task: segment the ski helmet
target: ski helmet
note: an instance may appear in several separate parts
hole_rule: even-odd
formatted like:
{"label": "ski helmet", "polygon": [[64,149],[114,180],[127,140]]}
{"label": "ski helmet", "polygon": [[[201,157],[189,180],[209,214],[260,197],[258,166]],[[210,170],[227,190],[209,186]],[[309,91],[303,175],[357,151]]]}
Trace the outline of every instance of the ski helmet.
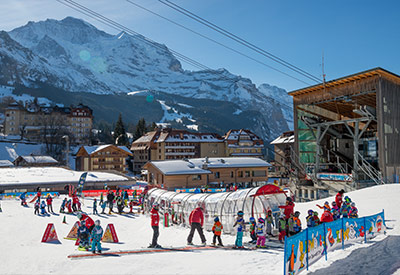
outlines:
{"label": "ski helmet", "polygon": [[159,203],[155,202],[154,204],[153,202],[153,206],[154,208],[158,208],[159,207]]}
{"label": "ski helmet", "polygon": [[300,212],[299,211],[295,211],[294,215],[295,217],[299,217],[300,216]]}
{"label": "ski helmet", "polygon": [[336,202],[334,200],[332,203],[332,206],[336,206]]}
{"label": "ski helmet", "polygon": [[86,222],[87,221],[83,220],[79,223],[82,223],[80,224],[84,226],[86,223]]}
{"label": "ski helmet", "polygon": [[78,212],[80,213],[77,213],[77,218],[80,219],[82,218],[82,213]]}
{"label": "ski helmet", "polygon": [[319,212],[315,211],[313,212],[314,216],[318,216],[318,213]]}
{"label": "ski helmet", "polygon": [[265,220],[264,219],[260,217],[258,220],[258,222],[263,223],[265,223]]}
{"label": "ski helmet", "polygon": [[215,217],[214,220],[214,222],[218,222],[219,221],[219,217]]}
{"label": "ski helmet", "polygon": [[100,226],[100,220],[96,220],[95,223],[96,226]]}
{"label": "ski helmet", "polygon": [[309,211],[308,209],[308,215],[312,215],[314,211],[310,209]]}
{"label": "ski helmet", "polygon": [[351,207],[355,207],[356,206],[355,202],[352,202],[351,205]]}
{"label": "ski helmet", "polygon": [[241,210],[237,212],[238,217],[239,216],[243,216],[244,215],[243,210],[242,212]]}
{"label": "ski helmet", "polygon": [[249,220],[252,224],[253,223],[255,222],[255,218],[254,217],[250,217]]}
{"label": "ski helmet", "polygon": [[291,202],[292,202],[292,198],[291,197],[288,197],[287,196],[286,201]]}

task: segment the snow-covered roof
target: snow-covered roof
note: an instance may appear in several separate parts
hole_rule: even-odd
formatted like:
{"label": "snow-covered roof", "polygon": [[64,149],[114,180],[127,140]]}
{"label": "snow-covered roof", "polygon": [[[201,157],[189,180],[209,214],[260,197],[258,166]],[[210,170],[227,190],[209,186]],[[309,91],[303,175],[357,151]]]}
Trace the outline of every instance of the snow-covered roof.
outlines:
{"label": "snow-covered roof", "polygon": [[[82,175],[83,171],[75,171],[63,168],[57,167],[31,167],[27,168],[5,168],[1,169],[0,178],[0,186],[3,184],[9,185],[12,184],[44,184],[54,183],[61,182],[59,183],[70,182],[78,182],[81,175]],[[129,181],[126,177],[110,173],[104,172],[92,172],[88,172],[86,181],[89,182],[117,181]]]}
{"label": "snow-covered roof", "polygon": [[38,156],[30,155],[28,156],[19,156],[23,159],[28,163],[53,163],[55,164],[59,162],[50,156]]}
{"label": "snow-covered roof", "polygon": [[0,160],[0,167],[10,167],[14,166],[12,162],[8,160]]}
{"label": "snow-covered roof", "polygon": [[[88,146],[83,146],[87,153],[90,155],[94,153],[102,150],[106,148],[111,146],[115,146],[116,145],[108,144],[106,145]],[[119,148],[125,151],[130,154],[132,154],[132,152],[125,146],[116,146]]]}
{"label": "snow-covered roof", "polygon": [[205,158],[200,158],[184,160],[151,161],[151,165],[152,164],[161,171],[164,175],[191,174],[207,174],[212,173],[207,169],[214,168],[240,168],[261,167],[265,167],[272,166],[267,162],[259,158],[247,157],[227,157],[225,158],[208,158],[207,162]]}
{"label": "snow-covered roof", "polygon": [[271,142],[270,144],[274,145],[276,144],[293,143],[294,143],[295,139],[294,134],[293,135],[287,136],[280,136]]}

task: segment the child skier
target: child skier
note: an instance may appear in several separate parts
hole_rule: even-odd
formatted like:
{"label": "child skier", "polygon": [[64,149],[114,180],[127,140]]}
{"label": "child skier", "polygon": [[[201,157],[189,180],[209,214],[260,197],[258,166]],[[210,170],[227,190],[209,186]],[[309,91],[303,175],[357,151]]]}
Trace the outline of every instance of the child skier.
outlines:
{"label": "child skier", "polygon": [[332,215],[334,220],[336,220],[340,218],[340,212],[338,210],[334,209],[332,209]]}
{"label": "child skier", "polygon": [[282,243],[285,238],[286,234],[286,229],[287,225],[286,221],[285,216],[286,215],[282,214],[281,215],[278,222],[279,234],[279,238],[278,238],[281,243]]}
{"label": "child skier", "polygon": [[[342,208],[341,206],[340,212],[343,218],[348,218],[350,210],[351,210],[351,206],[349,202],[345,200],[342,205]],[[347,196],[346,198],[348,198]]]}
{"label": "child skier", "polygon": [[70,198],[67,202],[66,206],[67,206],[69,214],[70,213],[72,213],[73,212],[71,199]]}
{"label": "child skier", "polygon": [[46,215],[47,214],[46,209],[46,204],[44,200],[43,200],[40,205],[41,213],[41,215]]}
{"label": "child skier", "polygon": [[46,199],[48,211],[50,213],[55,213],[53,212],[52,203],[53,199],[52,198],[49,193]]}
{"label": "child skier", "polygon": [[287,227],[288,229],[286,233],[288,237],[291,236],[295,235],[294,226],[294,214],[292,213],[291,215],[290,213],[290,217],[287,221]]}
{"label": "child skier", "polygon": [[40,206],[40,201],[39,199],[35,202],[34,207],[34,213],[35,215],[39,215],[40,214],[39,210]]}
{"label": "child skier", "polygon": [[272,210],[270,209],[268,209],[266,219],[265,218],[266,224],[266,233],[271,236],[272,236],[272,226],[274,226],[274,218],[272,214]]}
{"label": "child skier", "polygon": [[318,216],[318,212],[316,211],[315,210],[313,214],[314,216],[314,220],[315,226],[318,226],[320,224],[320,220]]}
{"label": "child skier", "polygon": [[218,239],[218,244],[219,246],[223,246],[221,238],[221,235],[223,227],[222,223],[220,222],[218,217],[215,217],[214,220],[214,224],[212,228],[212,232],[214,233],[212,245],[216,246],[216,239]]}
{"label": "child skier", "polygon": [[89,246],[89,237],[90,233],[88,228],[86,227],[85,222],[83,219],[81,222],[77,232],[77,236],[79,240],[79,248],[88,250]]}
{"label": "child skier", "polygon": [[103,192],[100,194],[100,198],[99,205],[103,205],[102,204],[104,200],[104,197]]}
{"label": "child skier", "polygon": [[130,212],[128,213],[133,213],[133,207],[134,203],[133,199],[129,202]]}
{"label": "child skier", "polygon": [[300,212],[299,211],[295,211],[293,218],[293,228],[294,234],[296,234],[300,232],[301,232],[301,222],[299,218],[300,214]]}
{"label": "child skier", "polygon": [[265,221],[263,218],[259,218],[258,221],[256,229],[257,239],[256,247],[259,248],[265,248],[266,234]]}
{"label": "child skier", "polygon": [[21,202],[21,206],[27,206],[26,200],[26,196],[27,192],[23,192],[20,196]]}
{"label": "child skier", "polygon": [[102,211],[101,214],[105,214],[105,211],[104,213],[107,203],[107,201],[103,201],[101,204]]}
{"label": "child skier", "polygon": [[243,235],[243,231],[245,230],[245,226],[244,217],[243,219],[244,214],[243,211],[238,211],[236,220],[233,226],[233,227],[238,226],[237,228],[237,232],[235,244],[234,248],[244,248],[242,243]]}
{"label": "child skier", "polygon": [[98,215],[97,206],[97,200],[98,199],[94,198],[93,205],[93,216],[94,214]]}
{"label": "child skier", "polygon": [[250,223],[250,235],[252,240],[248,243],[256,244],[257,242],[256,227],[257,225],[254,217],[250,217],[249,221]]}
{"label": "child skier", "polygon": [[351,204],[351,208],[349,212],[349,217],[352,218],[358,218],[358,209],[356,207],[355,202],[352,202]]}
{"label": "child skier", "polygon": [[65,209],[67,202],[67,198],[63,198],[65,199],[63,200],[60,208],[60,213],[65,213]]}
{"label": "child skier", "polygon": [[92,240],[91,247],[92,254],[93,253],[95,253],[97,248],[97,252],[100,253],[102,252],[101,245],[101,243],[100,242],[103,234],[103,230],[101,226],[100,227],[100,222],[101,221],[97,220],[95,221],[95,225],[92,231],[90,236]]}
{"label": "child skier", "polygon": [[310,228],[315,226],[314,216],[313,214],[313,210],[309,209],[311,210],[308,210],[308,216],[306,218],[307,223],[307,227]]}

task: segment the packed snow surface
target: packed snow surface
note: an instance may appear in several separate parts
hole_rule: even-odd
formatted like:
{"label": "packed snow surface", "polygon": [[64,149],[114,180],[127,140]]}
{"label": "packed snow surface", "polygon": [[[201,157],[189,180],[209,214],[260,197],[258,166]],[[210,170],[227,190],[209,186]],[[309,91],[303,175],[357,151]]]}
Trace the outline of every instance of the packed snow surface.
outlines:
{"label": "packed snow surface", "polygon": [[[171,252],[152,254],[129,255],[118,257],[108,257],[79,260],[71,260],[66,257],[71,254],[84,253],[76,250],[75,241],[64,239],[77,219],[74,215],[66,215],[67,224],[62,223],[64,215],[51,215],[47,217],[34,216],[31,203],[28,208],[19,206],[19,201],[13,200],[2,200],[1,205],[3,211],[0,215],[0,256],[2,263],[0,270],[1,274],[162,274],[283,274],[283,249],[272,249],[251,251],[225,250],[202,250],[194,252]],[[398,205],[398,198],[400,194],[400,185],[383,185],[357,191],[346,194],[357,204],[361,216],[377,213],[384,209],[387,222],[389,239],[382,234],[366,244],[359,243],[347,247],[344,251],[340,249],[328,254],[327,263],[323,258],[310,267],[310,271],[316,271],[335,266],[351,265],[351,271],[357,270],[357,264],[362,266],[363,262],[349,262],[353,254],[362,254],[362,258],[370,262],[371,269],[369,274],[390,274],[396,269],[395,264],[398,259],[393,256],[392,261],[384,260],[380,255],[382,248],[375,251],[369,248],[376,246],[381,246],[387,251],[399,250],[398,246],[392,241],[400,235],[400,209]],[[152,231],[150,225],[150,217],[143,215],[130,216],[113,214],[109,215],[102,214],[97,216],[91,215],[94,220],[99,219],[104,229],[108,223],[114,223],[120,244],[102,244],[103,248],[108,248],[112,251],[117,250],[132,250],[147,247],[152,238]],[[190,229],[176,226],[164,228],[161,224],[159,242],[164,247],[170,246],[179,247],[185,246]],[[61,244],[40,243],[41,239],[48,223],[54,223]],[[304,203],[296,203],[295,209],[301,211],[302,223],[305,224],[305,213],[309,208],[316,209],[315,203],[321,204],[326,200],[331,202],[333,197],[319,201]],[[92,199],[85,199],[83,209],[91,214],[92,210]],[[225,245],[233,244],[235,237],[223,234],[222,239]],[[58,212],[62,199],[56,199],[53,204],[53,208]],[[205,232],[208,244],[212,239],[212,232]],[[193,242],[199,244],[200,240],[196,232]],[[350,273],[334,272],[328,269],[333,274],[357,274],[350,271]],[[245,242],[251,240],[247,232],[244,237]],[[399,255],[394,252],[390,255]]]}

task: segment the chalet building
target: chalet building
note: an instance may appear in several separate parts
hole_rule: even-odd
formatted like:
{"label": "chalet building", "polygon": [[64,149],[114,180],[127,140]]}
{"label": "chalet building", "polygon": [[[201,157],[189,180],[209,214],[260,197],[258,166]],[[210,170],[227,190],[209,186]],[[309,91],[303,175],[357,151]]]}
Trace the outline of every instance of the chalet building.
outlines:
{"label": "chalet building", "polygon": [[258,158],[237,157],[209,158],[200,158],[179,160],[159,161],[150,161],[143,166],[148,171],[147,176],[147,181],[151,184],[155,184],[160,185],[169,190],[175,190],[175,188],[189,188],[205,186],[207,184],[215,183],[220,184],[240,183],[245,184],[260,185],[266,183],[268,179],[268,168],[270,164]]}
{"label": "chalet building", "polygon": [[14,166],[31,167],[41,167],[58,166],[58,161],[53,158],[49,156],[38,156],[31,155],[27,156],[20,156],[16,158],[13,162]]}
{"label": "chalet building", "polygon": [[261,158],[263,155],[262,150],[264,146],[263,140],[249,130],[243,129],[238,130],[232,130],[228,131],[224,137],[224,139],[226,146],[226,156],[231,157],[257,157]]}
{"label": "chalet building", "polygon": [[297,191],[297,196],[301,199],[320,198],[333,194],[339,189],[352,190],[366,186],[392,182],[399,182],[400,166],[400,76],[381,68],[375,68],[366,71],[290,92],[294,103],[294,149],[300,165],[299,171],[303,171],[304,181],[300,181],[300,186]]}
{"label": "chalet building", "polygon": [[43,139],[43,135],[48,135],[52,131],[57,133],[57,134],[70,136],[70,140],[72,143],[79,144],[88,143],[91,131],[92,130],[93,118],[92,110],[88,107],[81,104],[77,106],[67,107],[60,107],[56,106],[52,107],[44,107],[34,103],[23,106],[17,103],[10,104],[5,110],[4,129],[4,135],[18,135],[23,137],[32,141],[40,141]]}
{"label": "chalet building", "polygon": [[295,140],[293,131],[289,131],[283,133],[269,144],[274,145],[274,162],[270,164],[272,164],[274,169],[273,170],[274,175],[278,177],[288,177],[290,173],[293,168],[293,154],[294,142]]}
{"label": "chalet building", "polygon": [[212,133],[192,133],[188,131],[168,128],[162,129],[157,128],[155,131],[149,132],[144,135],[132,143],[131,150],[134,156],[134,172],[139,174],[144,164],[151,160],[171,160],[188,158],[211,157],[216,157],[225,156],[225,147],[223,138],[216,134]]}
{"label": "chalet building", "polygon": [[111,145],[88,146],[81,146],[76,154],[76,171],[96,171],[113,170],[125,173],[127,168],[126,159],[130,156],[132,156],[132,152],[124,146],[117,146],[110,144]]}
{"label": "chalet building", "polygon": [[0,168],[7,168],[14,167],[14,165],[11,161],[7,160],[0,160]]}

